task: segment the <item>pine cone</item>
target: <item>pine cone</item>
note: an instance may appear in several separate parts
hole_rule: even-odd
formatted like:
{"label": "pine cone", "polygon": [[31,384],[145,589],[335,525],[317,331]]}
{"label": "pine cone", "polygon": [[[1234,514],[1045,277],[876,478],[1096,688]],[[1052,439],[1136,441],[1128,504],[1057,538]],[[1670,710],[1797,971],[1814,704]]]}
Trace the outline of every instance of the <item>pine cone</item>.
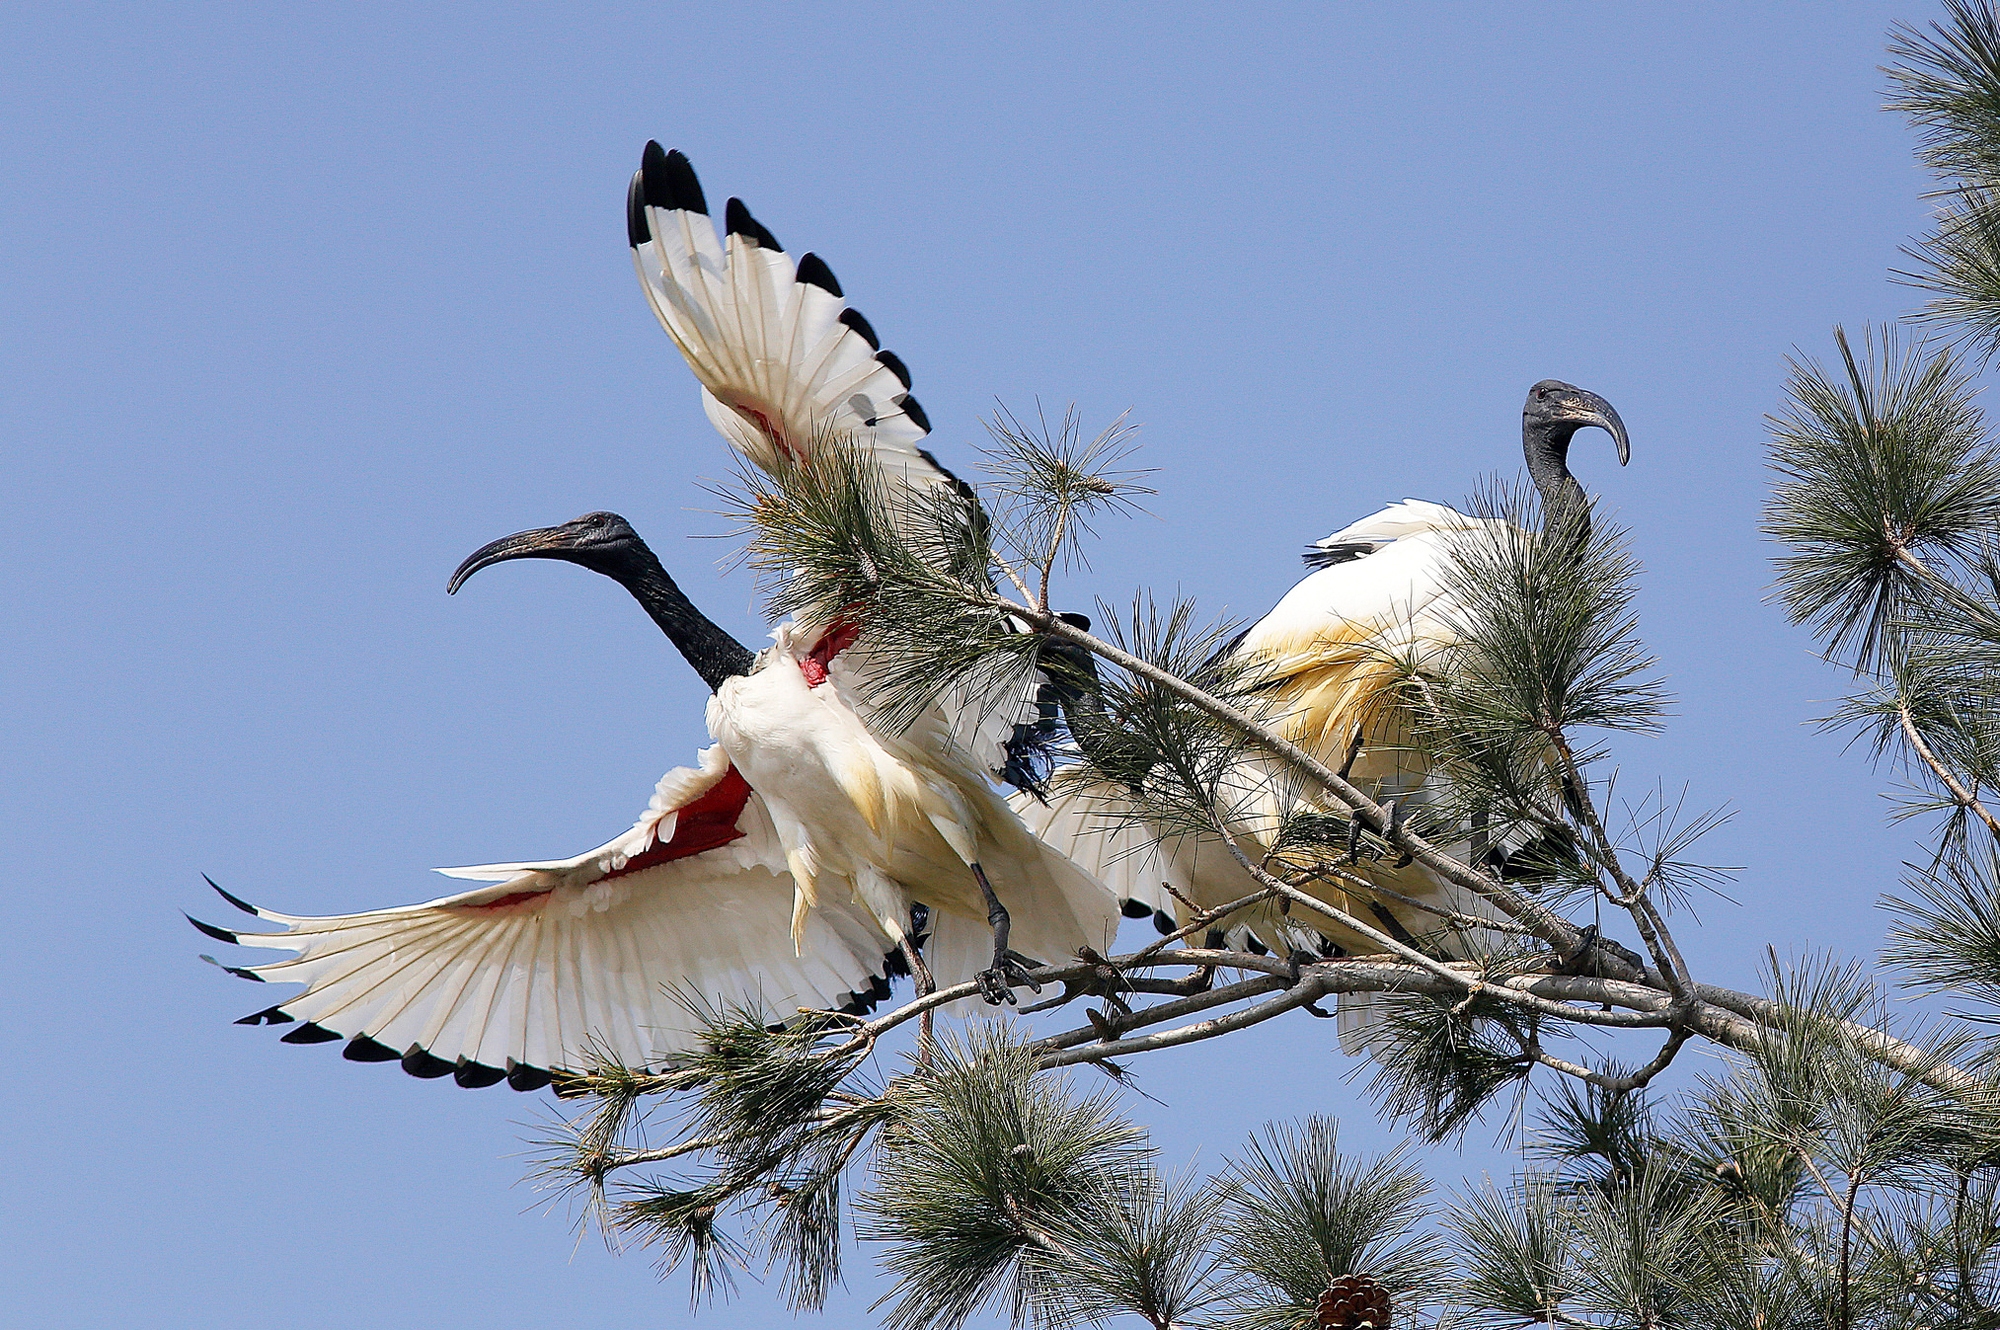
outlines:
{"label": "pine cone", "polygon": [[1337,1276],[1319,1297],[1316,1309],[1317,1323],[1326,1330],[1388,1330],[1390,1322],[1390,1301],[1387,1289],[1365,1274]]}

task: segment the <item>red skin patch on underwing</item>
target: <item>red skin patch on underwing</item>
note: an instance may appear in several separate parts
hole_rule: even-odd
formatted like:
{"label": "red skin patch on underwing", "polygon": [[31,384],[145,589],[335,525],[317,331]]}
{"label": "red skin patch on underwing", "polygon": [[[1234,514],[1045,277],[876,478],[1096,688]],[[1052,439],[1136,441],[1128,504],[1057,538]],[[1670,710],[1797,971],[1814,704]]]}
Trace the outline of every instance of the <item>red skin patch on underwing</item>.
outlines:
{"label": "red skin patch on underwing", "polygon": [[514,892],[487,902],[463,904],[451,907],[458,910],[483,913],[493,913],[511,909],[532,902],[540,901],[550,894],[550,890]]}
{"label": "red skin patch on underwing", "polygon": [[724,398],[727,405],[751,422],[772,444],[779,454],[793,461],[800,460],[800,452],[789,440],[777,422],[755,402],[732,398]]}
{"label": "red skin patch on underwing", "polygon": [[732,765],[717,782],[701,795],[678,810],[674,834],[665,844],[658,844],[630,858],[625,866],[600,880],[609,880],[665,863],[694,856],[742,838],[746,833],[737,826],[752,791],[746,781]]}
{"label": "red skin patch on underwing", "polygon": [[805,658],[799,661],[800,668],[810,688],[817,688],[827,680],[830,662],[857,639],[860,628],[850,620],[842,618],[829,627]]}
{"label": "red skin patch on underwing", "polygon": [[[737,826],[752,791],[746,781],[732,765],[712,787],[678,810],[674,834],[665,844],[656,844],[629,859],[623,867],[597,880],[606,881],[670,862],[694,856],[729,843],[747,834]],[[551,890],[513,892],[488,902],[456,905],[452,909],[487,914],[538,904],[551,894]]]}

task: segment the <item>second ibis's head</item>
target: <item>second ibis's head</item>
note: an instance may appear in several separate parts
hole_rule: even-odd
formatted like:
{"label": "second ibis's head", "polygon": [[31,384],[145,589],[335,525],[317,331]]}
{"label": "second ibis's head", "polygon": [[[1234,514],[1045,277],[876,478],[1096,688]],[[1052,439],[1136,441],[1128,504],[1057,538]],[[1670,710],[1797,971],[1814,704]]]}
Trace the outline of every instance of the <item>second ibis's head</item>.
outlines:
{"label": "second ibis's head", "polygon": [[452,575],[447,590],[454,594],[475,572],[497,563],[524,558],[556,559],[575,563],[629,585],[633,575],[658,565],[656,559],[625,518],[613,512],[592,512],[558,526],[521,531],[486,544],[469,556]]}
{"label": "second ibis's head", "polygon": [[1532,468],[1540,457],[1564,464],[1572,436],[1581,428],[1593,426],[1604,430],[1613,437],[1621,465],[1629,463],[1629,441],[1623,421],[1609,402],[1596,394],[1564,382],[1551,379],[1539,382],[1530,389],[1523,413],[1524,442]]}

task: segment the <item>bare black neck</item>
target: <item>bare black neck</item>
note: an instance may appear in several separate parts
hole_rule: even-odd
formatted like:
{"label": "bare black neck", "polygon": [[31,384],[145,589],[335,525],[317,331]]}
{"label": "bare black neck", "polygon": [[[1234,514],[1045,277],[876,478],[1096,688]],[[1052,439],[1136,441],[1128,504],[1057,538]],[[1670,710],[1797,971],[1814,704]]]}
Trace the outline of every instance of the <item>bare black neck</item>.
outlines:
{"label": "bare black neck", "polygon": [[1579,539],[1587,538],[1590,528],[1587,495],[1567,466],[1567,455],[1573,437],[1580,425],[1569,422],[1533,424],[1523,422],[1524,455],[1530,475],[1541,497],[1546,525],[1552,530],[1573,522]]}
{"label": "bare black neck", "polygon": [[755,655],[697,609],[676,584],[653,553],[642,545],[637,553],[614,567],[602,569],[630,592],[713,692],[726,680],[749,673]]}

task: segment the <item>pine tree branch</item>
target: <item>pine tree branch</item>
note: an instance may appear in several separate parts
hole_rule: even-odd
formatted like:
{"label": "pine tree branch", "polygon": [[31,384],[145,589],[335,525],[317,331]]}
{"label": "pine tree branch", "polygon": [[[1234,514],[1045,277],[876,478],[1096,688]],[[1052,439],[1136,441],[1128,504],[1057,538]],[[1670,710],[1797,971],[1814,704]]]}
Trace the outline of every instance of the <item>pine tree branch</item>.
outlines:
{"label": "pine tree branch", "polygon": [[1907,701],[1898,699],[1898,712],[1901,729],[1906,739],[1918,756],[1950,793],[1959,806],[1972,812],[1982,820],[1996,838],[2000,840],[2000,823],[1978,798],[1936,757],[1916,726]]}
{"label": "pine tree branch", "polygon": [[[1462,974],[1351,915],[1276,878],[1249,860],[1217,821],[1217,832],[1239,865],[1270,890],[1357,933],[1401,959],[1461,987],[1468,998],[1489,994],[1518,1006],[1563,1019],[1575,1019],[1571,1010],[1558,1003],[1546,1002],[1531,995],[1491,986],[1475,975]],[[1625,1017],[1615,1021],[1596,1021],[1592,1023],[1632,1026],[1647,1026],[1660,1023],[1647,1018]]]}
{"label": "pine tree branch", "polygon": [[1239,709],[1176,676],[1050,614],[1002,601],[1002,605],[1041,631],[1081,646],[1135,675],[1168,690],[1233,729],[1317,783],[1370,825],[1370,829],[1449,881],[1480,894],[1513,918],[1522,920],[1559,951],[1566,953],[1577,946],[1578,931],[1554,912],[1435,848],[1406,825],[1393,825],[1388,810],[1303,749],[1280,736]]}
{"label": "pine tree branch", "polygon": [[1694,1035],[1693,1027],[1684,1026],[1672,1030],[1657,1055],[1638,1071],[1622,1076],[1612,1076],[1547,1054],[1536,1045],[1530,1050],[1536,1062],[1609,1092],[1622,1093],[1643,1088],[1656,1076],[1671,1064],[1682,1047]]}

